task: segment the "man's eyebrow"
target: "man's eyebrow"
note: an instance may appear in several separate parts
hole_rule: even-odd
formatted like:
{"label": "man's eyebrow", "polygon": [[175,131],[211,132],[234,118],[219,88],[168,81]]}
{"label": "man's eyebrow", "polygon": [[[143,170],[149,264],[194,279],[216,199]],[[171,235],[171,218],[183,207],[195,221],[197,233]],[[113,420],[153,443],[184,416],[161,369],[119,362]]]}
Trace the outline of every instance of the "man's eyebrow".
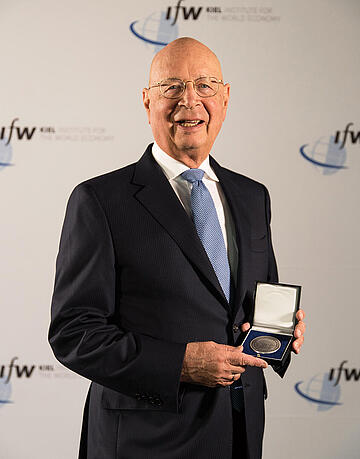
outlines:
{"label": "man's eyebrow", "polygon": [[[163,78],[160,80],[158,81],[171,80],[176,80],[189,81],[187,80],[183,80],[182,78],[175,76],[170,76],[172,77],[167,77]],[[205,77],[212,78],[219,78],[213,75],[201,74],[199,76],[193,79],[196,80],[202,78],[207,78]]]}

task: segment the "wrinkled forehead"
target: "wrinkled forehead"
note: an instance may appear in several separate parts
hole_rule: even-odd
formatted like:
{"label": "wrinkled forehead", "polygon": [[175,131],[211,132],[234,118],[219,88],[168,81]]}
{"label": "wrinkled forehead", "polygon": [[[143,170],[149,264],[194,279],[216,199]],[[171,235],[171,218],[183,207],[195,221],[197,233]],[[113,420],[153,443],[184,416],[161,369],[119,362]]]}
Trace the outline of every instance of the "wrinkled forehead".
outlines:
{"label": "wrinkled forehead", "polygon": [[154,59],[151,65],[149,83],[153,84],[167,78],[194,79],[204,76],[211,76],[222,80],[222,75],[220,63],[214,53],[206,48],[204,49],[192,47],[181,47],[181,48],[158,54]]}

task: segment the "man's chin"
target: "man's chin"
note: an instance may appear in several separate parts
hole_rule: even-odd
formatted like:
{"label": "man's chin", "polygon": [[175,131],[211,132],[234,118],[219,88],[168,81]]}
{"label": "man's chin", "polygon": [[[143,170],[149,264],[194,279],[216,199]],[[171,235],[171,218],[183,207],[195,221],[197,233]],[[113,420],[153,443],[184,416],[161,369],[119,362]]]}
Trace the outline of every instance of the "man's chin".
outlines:
{"label": "man's chin", "polygon": [[175,146],[177,150],[182,151],[190,151],[203,150],[206,145],[206,143],[198,140],[190,139],[181,139],[181,141],[175,142],[174,143]]}
{"label": "man's chin", "polygon": [[186,144],[179,147],[178,146],[179,151],[187,151],[187,152],[191,151],[195,151],[200,149],[201,147],[197,145],[191,144]]}

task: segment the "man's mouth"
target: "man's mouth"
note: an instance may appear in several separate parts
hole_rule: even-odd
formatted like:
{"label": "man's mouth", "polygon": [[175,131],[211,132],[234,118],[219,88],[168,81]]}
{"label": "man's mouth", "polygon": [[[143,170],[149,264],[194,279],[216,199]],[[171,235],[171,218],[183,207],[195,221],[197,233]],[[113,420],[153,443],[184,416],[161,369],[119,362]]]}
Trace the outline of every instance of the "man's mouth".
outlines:
{"label": "man's mouth", "polygon": [[183,127],[194,127],[204,123],[204,121],[199,119],[195,120],[184,120],[186,119],[182,120],[176,121],[176,124],[178,124]]}

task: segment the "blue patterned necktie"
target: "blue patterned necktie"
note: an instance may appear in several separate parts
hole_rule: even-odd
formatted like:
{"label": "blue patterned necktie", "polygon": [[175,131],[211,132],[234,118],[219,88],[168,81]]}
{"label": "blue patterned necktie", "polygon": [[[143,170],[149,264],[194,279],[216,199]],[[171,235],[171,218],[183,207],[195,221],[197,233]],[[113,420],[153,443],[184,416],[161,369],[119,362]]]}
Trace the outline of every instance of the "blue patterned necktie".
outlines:
{"label": "blue patterned necktie", "polygon": [[194,222],[197,232],[215,272],[226,298],[229,302],[230,296],[230,269],[223,235],[213,200],[209,191],[203,182],[204,171],[200,169],[190,169],[180,174],[183,178],[192,184],[191,195],[191,204]]}

